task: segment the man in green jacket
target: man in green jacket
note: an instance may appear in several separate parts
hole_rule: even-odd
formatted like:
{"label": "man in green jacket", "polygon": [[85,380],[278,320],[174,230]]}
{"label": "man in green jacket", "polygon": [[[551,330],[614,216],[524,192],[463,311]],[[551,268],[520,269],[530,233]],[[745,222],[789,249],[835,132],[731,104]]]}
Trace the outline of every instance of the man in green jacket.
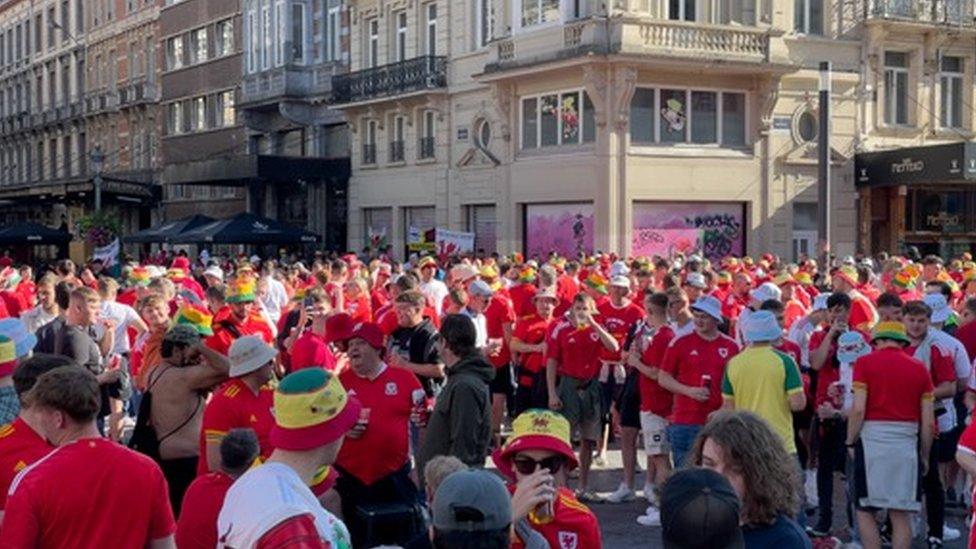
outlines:
{"label": "man in green jacket", "polygon": [[491,402],[489,383],[494,375],[494,368],[476,347],[476,329],[470,318],[464,315],[454,314],[445,316],[441,326],[437,347],[444,364],[447,381],[438,397],[427,426],[426,433],[416,457],[418,474],[422,475],[426,463],[437,455],[448,455],[456,457],[470,467],[483,467],[491,438]]}

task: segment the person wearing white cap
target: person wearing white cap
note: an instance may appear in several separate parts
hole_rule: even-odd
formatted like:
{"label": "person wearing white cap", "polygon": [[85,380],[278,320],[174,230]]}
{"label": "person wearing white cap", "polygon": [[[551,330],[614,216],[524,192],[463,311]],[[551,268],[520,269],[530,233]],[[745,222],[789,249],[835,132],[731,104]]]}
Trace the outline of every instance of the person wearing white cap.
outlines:
{"label": "person wearing white cap", "polygon": [[797,454],[794,433],[792,412],[800,411],[807,405],[798,365],[788,355],[776,351],[773,346],[782,336],[782,328],[771,311],[760,310],[751,314],[743,327],[743,333],[748,346],[729,361],[722,384],[723,407],[730,410],[748,410],[765,419],[781,439],[788,453]]}
{"label": "person wearing white cap", "polygon": [[[612,424],[620,424],[621,438],[621,447],[624,477],[618,489],[607,498],[610,503],[618,503],[635,499],[634,478],[637,455],[637,436],[640,429],[640,416],[639,373],[635,368],[624,368],[622,353],[604,349],[601,353],[602,370],[600,380],[607,380],[603,385],[605,403],[610,401],[614,391],[614,384],[624,384],[610,411],[613,419]],[[629,333],[644,317],[643,309],[628,298],[631,288],[630,280],[624,275],[619,275],[612,278],[609,285],[609,299],[598,307],[600,323],[614,338],[622,349]],[[610,424],[603,426],[604,431],[600,454],[604,456]],[[610,381],[609,375],[613,375],[614,382]]]}
{"label": "person wearing white cap", "polygon": [[630,273],[630,269],[624,261],[618,260],[613,263],[610,270],[609,274],[611,279],[620,276],[627,277]]}
{"label": "person wearing white cap", "polygon": [[469,284],[467,289],[468,297],[467,305],[459,313],[468,316],[472,321],[476,329],[476,347],[483,350],[484,354],[490,354],[493,350],[486,348],[488,344],[487,325],[487,321],[484,312],[487,307],[490,300],[494,293],[490,286],[485,282],[481,280],[475,280]]}
{"label": "person wearing white cap", "polygon": [[218,265],[214,264],[206,268],[203,275],[208,287],[212,287],[222,285],[224,281],[224,272]]}
{"label": "person wearing white cap", "polygon": [[812,333],[818,330],[825,321],[827,317],[827,308],[826,303],[830,293],[823,293],[815,296],[810,312],[802,318],[795,321],[788,331],[787,338],[797,344],[801,350],[801,362],[800,366],[805,369],[810,368],[810,354],[809,344]]}
{"label": "person wearing white cap", "polygon": [[736,324],[735,335],[735,339],[741,346],[745,341],[743,331],[744,327],[748,322],[749,315],[760,309],[763,302],[770,300],[774,300],[779,301],[782,296],[782,292],[778,286],[771,282],[765,282],[749,292],[750,301],[748,307],[744,308],[741,313]]}
{"label": "person wearing white cap", "polygon": [[707,283],[704,275],[699,272],[689,272],[686,277],[683,286],[690,302],[695,302],[704,293],[707,288]]}
{"label": "person wearing white cap", "polygon": [[711,413],[720,408],[722,403],[720,386],[728,360],[738,353],[739,347],[733,340],[719,331],[719,324],[723,322],[722,305],[716,297],[703,296],[691,306],[694,317],[695,331],[674,340],[666,352],[658,376],[658,384],[675,395],[668,435],[676,467],[681,467],[692,447],[694,440]]}
{"label": "person wearing white cap", "polygon": [[231,345],[228,352],[230,379],[215,391],[205,408],[200,434],[200,458],[198,468],[198,474],[219,470],[220,461],[219,446],[224,436],[233,428],[245,427],[254,429],[260,444],[262,459],[267,458],[273,449],[268,438],[271,429],[274,425],[273,406],[273,388],[268,384],[274,378],[274,361],[278,352],[256,335],[248,335],[237,339]]}

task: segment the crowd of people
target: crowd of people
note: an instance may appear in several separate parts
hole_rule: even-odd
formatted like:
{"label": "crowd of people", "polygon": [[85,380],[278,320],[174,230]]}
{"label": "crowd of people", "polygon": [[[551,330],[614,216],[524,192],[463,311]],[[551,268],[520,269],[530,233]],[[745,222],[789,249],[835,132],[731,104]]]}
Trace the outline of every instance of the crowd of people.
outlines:
{"label": "crowd of people", "polygon": [[[917,534],[933,549],[964,534],[946,525],[946,508],[969,508],[971,479],[976,475],[976,426],[967,427],[976,398],[976,264],[971,257],[848,257],[823,265],[811,259],[688,256],[623,258],[604,254],[526,259],[519,254],[459,257],[317,256],[309,260],[179,255],[125,264],[114,278],[95,263],[79,267],[65,259],[38,273],[0,257],[0,543],[5,547],[451,547],[601,548],[601,528],[589,505],[647,500],[637,523],[659,528],[669,547],[801,548],[854,546],[908,548]],[[609,493],[596,490],[592,472],[606,464],[609,445],[619,444],[622,464],[619,486]]]}

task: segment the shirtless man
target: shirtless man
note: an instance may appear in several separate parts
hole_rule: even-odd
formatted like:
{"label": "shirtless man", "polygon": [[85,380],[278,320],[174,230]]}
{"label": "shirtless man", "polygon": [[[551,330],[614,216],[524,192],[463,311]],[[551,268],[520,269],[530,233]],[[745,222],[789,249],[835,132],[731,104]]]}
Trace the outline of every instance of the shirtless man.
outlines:
{"label": "shirtless man", "polygon": [[203,392],[226,379],[229,371],[229,363],[226,357],[204,345],[197,331],[190,326],[177,324],[167,332],[163,339],[161,352],[162,362],[149,375],[147,393],[152,393],[151,420],[160,441],[159,447],[160,465],[171,489],[169,493],[174,512],[178,515],[184,492],[196,476],[199,456],[199,439],[205,402]]}

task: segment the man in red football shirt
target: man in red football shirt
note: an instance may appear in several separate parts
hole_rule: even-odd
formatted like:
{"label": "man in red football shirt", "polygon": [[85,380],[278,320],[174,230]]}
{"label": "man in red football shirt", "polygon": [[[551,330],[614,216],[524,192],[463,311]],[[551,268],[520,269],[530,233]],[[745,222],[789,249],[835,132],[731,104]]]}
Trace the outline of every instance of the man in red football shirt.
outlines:
{"label": "man in red football shirt", "polygon": [[12,483],[0,538],[6,547],[74,548],[80,545],[91,547],[135,547],[172,548],[175,523],[169,502],[167,485],[161,470],[151,459],[101,437],[95,422],[101,403],[99,386],[94,374],[75,366],[63,366],[41,375],[31,391],[31,407],[36,409],[41,435],[59,448],[23,470]]}
{"label": "man in red football shirt", "polygon": [[512,351],[518,353],[519,360],[516,377],[517,385],[515,395],[515,416],[530,408],[543,408],[547,406],[544,354],[546,349],[546,337],[553,320],[553,313],[559,302],[559,297],[553,288],[543,288],[533,298],[536,308],[536,314],[519,319],[516,323],[511,345]]}
{"label": "man in red football shirt", "polygon": [[379,327],[372,323],[361,323],[356,325],[349,340],[349,368],[339,375],[339,380],[350,395],[357,398],[362,406],[359,420],[349,432],[336,460],[336,468],[341,473],[335,489],[341,497],[343,516],[355,546],[380,543],[404,544],[410,539],[394,536],[389,539],[366,539],[368,527],[366,517],[358,510],[363,506],[398,503],[413,504],[418,496],[416,485],[410,478],[409,423],[414,409],[424,404],[425,394],[416,376],[406,369],[389,367],[383,360],[384,348],[384,337]]}
{"label": "man in red football shirt", "polygon": [[847,295],[851,300],[849,323],[851,327],[863,331],[870,331],[874,324],[878,322],[878,314],[872,302],[857,289],[861,283],[857,269],[851,266],[843,266],[831,275],[834,293],[841,293]]}
{"label": "man in red football shirt", "polygon": [[2,518],[9,488],[16,475],[27,466],[42,458],[54,449],[39,433],[40,416],[24,397],[33,387],[38,377],[46,372],[62,366],[70,366],[73,362],[65,357],[55,355],[37,354],[28,359],[17,368],[13,379],[14,387],[21,403],[19,416],[11,423],[0,426],[0,521]]}
{"label": "man in red football shirt", "polygon": [[256,299],[256,281],[250,275],[239,275],[229,283],[226,289],[226,300],[230,310],[230,314],[219,320],[215,317],[213,323],[214,334],[207,339],[206,343],[209,347],[222,354],[226,355],[233,341],[243,336],[252,335],[258,335],[268,344],[273,343],[274,337],[268,324],[254,309],[254,303]]}
{"label": "man in red football shirt", "polygon": [[720,386],[728,360],[740,351],[736,342],[717,329],[722,320],[721,303],[713,296],[703,296],[691,306],[694,317],[695,330],[690,334],[674,339],[665,354],[658,375],[658,383],[675,396],[668,431],[668,436],[676,466],[682,466],[695,438],[710,415],[721,407],[722,399]]}
{"label": "man in red football shirt", "polygon": [[600,435],[601,404],[598,377],[600,365],[599,356],[602,348],[614,351],[620,349],[617,341],[594,319],[595,307],[592,298],[582,293],[577,295],[571,310],[571,324],[553,336],[546,349],[546,374],[549,408],[563,414],[574,428],[579,427],[581,437],[580,458],[580,500],[599,501],[598,497],[588,489],[589,471],[593,450]]}
{"label": "man in red football shirt", "polygon": [[[617,503],[632,500],[635,496],[633,488],[637,451],[636,442],[640,427],[638,373],[634,368],[624,368],[622,355],[619,350],[614,353],[604,348],[600,357],[602,368],[606,369],[607,382],[603,384],[604,404],[609,404],[613,419],[604,429],[610,429],[614,425],[619,425],[621,433],[621,447],[624,475],[621,483],[617,490],[608,497],[608,502]],[[641,306],[634,303],[628,298],[631,286],[628,276],[619,275],[610,280],[609,291],[610,299],[598,308],[599,320],[601,324],[614,338],[618,344],[618,348],[623,349],[628,335],[644,316]],[[610,402],[615,392],[614,385],[624,382],[614,403]],[[607,440],[606,433],[603,440]]]}
{"label": "man in red football shirt", "polygon": [[229,357],[230,361],[229,380],[219,387],[205,406],[200,434],[200,458],[198,464],[198,475],[219,469],[219,446],[222,439],[231,429],[244,427],[253,429],[257,435],[260,445],[262,460],[270,455],[273,449],[268,437],[274,424],[273,405],[274,389],[268,384],[273,378],[273,364],[278,352],[256,336],[245,336],[235,341],[231,347]]}
{"label": "man in red football shirt", "polygon": [[[961,468],[972,478],[976,478],[976,422],[972,422],[966,428],[962,434],[958,443],[955,459]],[[976,529],[972,516],[967,524],[969,527],[969,536],[968,549],[976,549]],[[973,497],[976,497],[976,485],[973,486]]]}
{"label": "man in red football shirt", "polygon": [[217,546],[217,519],[227,491],[236,479],[249,469],[254,463],[259,451],[258,441],[253,430],[244,428],[230,430],[220,443],[220,470],[197,477],[187,489],[183,497],[181,514],[178,518],[175,539],[178,549],[212,549]]}
{"label": "man in red football shirt", "polygon": [[[670,451],[667,436],[668,417],[672,411],[673,395],[659,385],[658,378],[666,351],[675,336],[667,320],[668,296],[663,293],[646,294],[644,302],[646,317],[636,329],[627,362],[639,372],[640,404],[640,419],[647,462],[646,467],[647,474],[644,489],[644,496],[653,507],[658,502],[656,487],[662,486],[671,472]],[[643,521],[651,525],[660,522],[660,516],[656,509],[649,508]]]}
{"label": "man in red football shirt", "polygon": [[493,292],[483,313],[485,317],[487,336],[486,357],[495,369],[495,376],[489,385],[492,396],[492,427],[493,437],[497,444],[500,440],[500,428],[505,414],[507,400],[513,396],[512,354],[510,347],[516,316],[512,302],[509,298],[498,292]]}

